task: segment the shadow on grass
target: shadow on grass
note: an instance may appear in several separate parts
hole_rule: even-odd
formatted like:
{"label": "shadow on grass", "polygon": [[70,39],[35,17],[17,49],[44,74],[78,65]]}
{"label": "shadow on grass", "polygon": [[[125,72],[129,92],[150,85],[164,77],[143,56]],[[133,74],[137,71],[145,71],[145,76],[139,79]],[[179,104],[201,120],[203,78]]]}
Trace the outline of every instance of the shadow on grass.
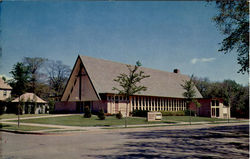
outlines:
{"label": "shadow on grass", "polygon": [[[162,130],[142,132],[120,133],[125,137],[131,140],[121,145],[117,146],[111,149],[117,151],[117,153],[113,153],[106,155],[89,155],[85,157],[88,157],[110,159],[143,158],[149,159],[154,158],[210,158],[249,158],[249,125],[242,125],[240,126],[223,126],[211,128],[201,129],[167,130]],[[108,151],[110,150],[105,148],[101,151]]]}

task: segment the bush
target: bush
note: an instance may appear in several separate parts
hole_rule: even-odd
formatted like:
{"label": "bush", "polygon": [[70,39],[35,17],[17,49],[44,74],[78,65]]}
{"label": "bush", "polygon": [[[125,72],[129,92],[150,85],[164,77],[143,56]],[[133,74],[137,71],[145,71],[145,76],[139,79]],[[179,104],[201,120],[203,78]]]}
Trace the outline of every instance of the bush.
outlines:
{"label": "bush", "polygon": [[0,115],[4,114],[5,112],[5,102],[0,101]]}
{"label": "bush", "polygon": [[185,114],[185,112],[183,111],[161,111],[163,117],[164,116],[184,116]]}
{"label": "bush", "polygon": [[48,102],[49,110],[49,114],[51,114],[55,113],[55,101],[50,99]]}
{"label": "bush", "polygon": [[122,119],[123,116],[122,115],[120,111],[118,111],[120,112],[116,114],[116,118],[118,119]]}
{"label": "bush", "polygon": [[[185,112],[185,116],[189,116],[190,114],[190,113],[189,109],[186,109]],[[195,116],[195,111],[191,110],[191,116]]]}
{"label": "bush", "polygon": [[100,109],[98,113],[98,117],[100,120],[104,120],[105,119],[105,115],[103,109]]}
{"label": "bush", "polygon": [[84,118],[91,118],[91,113],[89,107],[90,106],[85,106],[84,109]]}
{"label": "bush", "polygon": [[132,112],[132,116],[143,117],[147,117],[147,113],[150,111],[146,110],[135,110]]}

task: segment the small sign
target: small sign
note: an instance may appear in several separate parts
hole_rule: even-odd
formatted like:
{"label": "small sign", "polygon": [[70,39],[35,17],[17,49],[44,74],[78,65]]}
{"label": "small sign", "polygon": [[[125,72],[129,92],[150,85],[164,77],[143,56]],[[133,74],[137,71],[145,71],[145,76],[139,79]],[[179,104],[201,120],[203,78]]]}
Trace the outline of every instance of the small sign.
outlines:
{"label": "small sign", "polygon": [[160,112],[148,112],[147,117],[147,121],[157,121],[162,120],[162,113]]}

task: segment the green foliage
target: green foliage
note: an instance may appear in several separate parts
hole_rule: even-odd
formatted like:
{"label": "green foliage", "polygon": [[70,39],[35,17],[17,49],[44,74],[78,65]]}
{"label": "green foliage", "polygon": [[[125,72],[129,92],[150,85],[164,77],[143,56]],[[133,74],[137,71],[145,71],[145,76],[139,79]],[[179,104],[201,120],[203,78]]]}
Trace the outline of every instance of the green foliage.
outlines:
{"label": "green foliage", "polygon": [[185,112],[183,111],[161,111],[163,117],[164,116],[184,116],[185,114]]}
{"label": "green foliage", "polygon": [[129,69],[129,74],[122,73],[119,75],[118,75],[116,79],[113,80],[118,83],[123,88],[121,89],[114,87],[113,86],[113,90],[119,91],[118,92],[118,94],[122,94],[128,97],[135,94],[135,93],[139,93],[142,91],[146,91],[147,89],[145,86],[141,85],[137,85],[142,79],[150,77],[149,75],[145,75],[144,71],[139,71],[139,66],[140,68],[141,64],[138,60],[133,68],[131,65],[127,65],[128,71]]}
{"label": "green foliage", "polygon": [[5,112],[5,102],[4,101],[0,101],[0,115],[4,114]]}
{"label": "green foliage", "polygon": [[123,116],[122,115],[120,111],[116,114],[116,118],[118,119],[122,119]]}
{"label": "green foliage", "polygon": [[231,113],[232,117],[236,117],[247,118],[249,117],[249,93],[248,86],[243,86],[239,84],[232,80],[225,80],[222,82],[212,82],[208,80],[200,78],[195,78],[194,83],[195,83],[197,88],[200,92],[204,98],[215,98],[213,97],[222,98],[224,101],[224,105],[229,106],[230,104],[231,108]]}
{"label": "green foliage", "polygon": [[213,17],[213,21],[214,21],[221,32],[222,34],[226,36],[226,38],[220,43],[221,47],[219,51],[226,53],[228,53],[232,51],[232,50],[236,50],[238,53],[237,62],[241,65],[241,69],[237,72],[241,72],[243,75],[245,72],[249,73],[249,1],[245,0],[226,1],[216,0],[216,5],[220,13]]}
{"label": "green foliage", "polygon": [[51,99],[48,101],[49,111],[49,113],[52,114],[54,113],[55,105],[55,101]]}
{"label": "green foliage", "polygon": [[[188,109],[187,108],[184,112],[185,116],[189,116],[190,114],[190,110]],[[195,116],[196,112],[192,110],[191,111],[191,116]]]}
{"label": "green foliage", "polygon": [[183,95],[186,99],[189,106],[191,103],[191,102],[195,103],[196,107],[200,107],[200,103],[195,99],[196,96],[195,85],[193,81],[193,74],[190,79],[191,80],[188,80],[184,81],[184,84],[181,84],[182,88],[186,91],[183,94]]}
{"label": "green foliage", "polygon": [[91,118],[91,114],[89,106],[84,106],[84,118]]}
{"label": "green foliage", "polygon": [[19,62],[18,63],[14,65],[11,72],[9,73],[11,74],[13,79],[9,81],[8,81],[10,85],[13,89],[12,90],[12,94],[15,96],[19,96],[26,92],[28,85],[28,83],[30,76],[29,72],[28,67],[24,66],[24,64]]}
{"label": "green foliage", "polygon": [[98,113],[98,118],[101,120],[105,120],[105,115],[103,109],[100,109]]}
{"label": "green foliage", "polygon": [[143,117],[147,117],[147,113],[150,111],[146,110],[134,110],[133,109],[132,116]]}

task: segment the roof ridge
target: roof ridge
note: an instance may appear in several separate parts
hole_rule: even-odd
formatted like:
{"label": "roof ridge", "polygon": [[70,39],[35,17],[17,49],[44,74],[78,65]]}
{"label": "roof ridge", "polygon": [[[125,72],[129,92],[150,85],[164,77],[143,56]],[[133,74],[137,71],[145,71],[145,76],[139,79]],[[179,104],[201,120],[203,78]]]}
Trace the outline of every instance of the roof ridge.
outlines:
{"label": "roof ridge", "polygon": [[[128,65],[135,66],[133,65],[120,62],[118,62],[110,60],[99,58],[92,57],[83,55],[79,55],[79,56],[85,58],[83,57],[91,58],[95,60],[100,60],[108,62],[116,63],[117,64]],[[175,74],[187,76],[189,75],[178,73],[176,73],[168,71],[158,69],[154,68],[152,68],[141,66],[141,68],[147,69],[155,71],[163,72],[166,73]]]}

